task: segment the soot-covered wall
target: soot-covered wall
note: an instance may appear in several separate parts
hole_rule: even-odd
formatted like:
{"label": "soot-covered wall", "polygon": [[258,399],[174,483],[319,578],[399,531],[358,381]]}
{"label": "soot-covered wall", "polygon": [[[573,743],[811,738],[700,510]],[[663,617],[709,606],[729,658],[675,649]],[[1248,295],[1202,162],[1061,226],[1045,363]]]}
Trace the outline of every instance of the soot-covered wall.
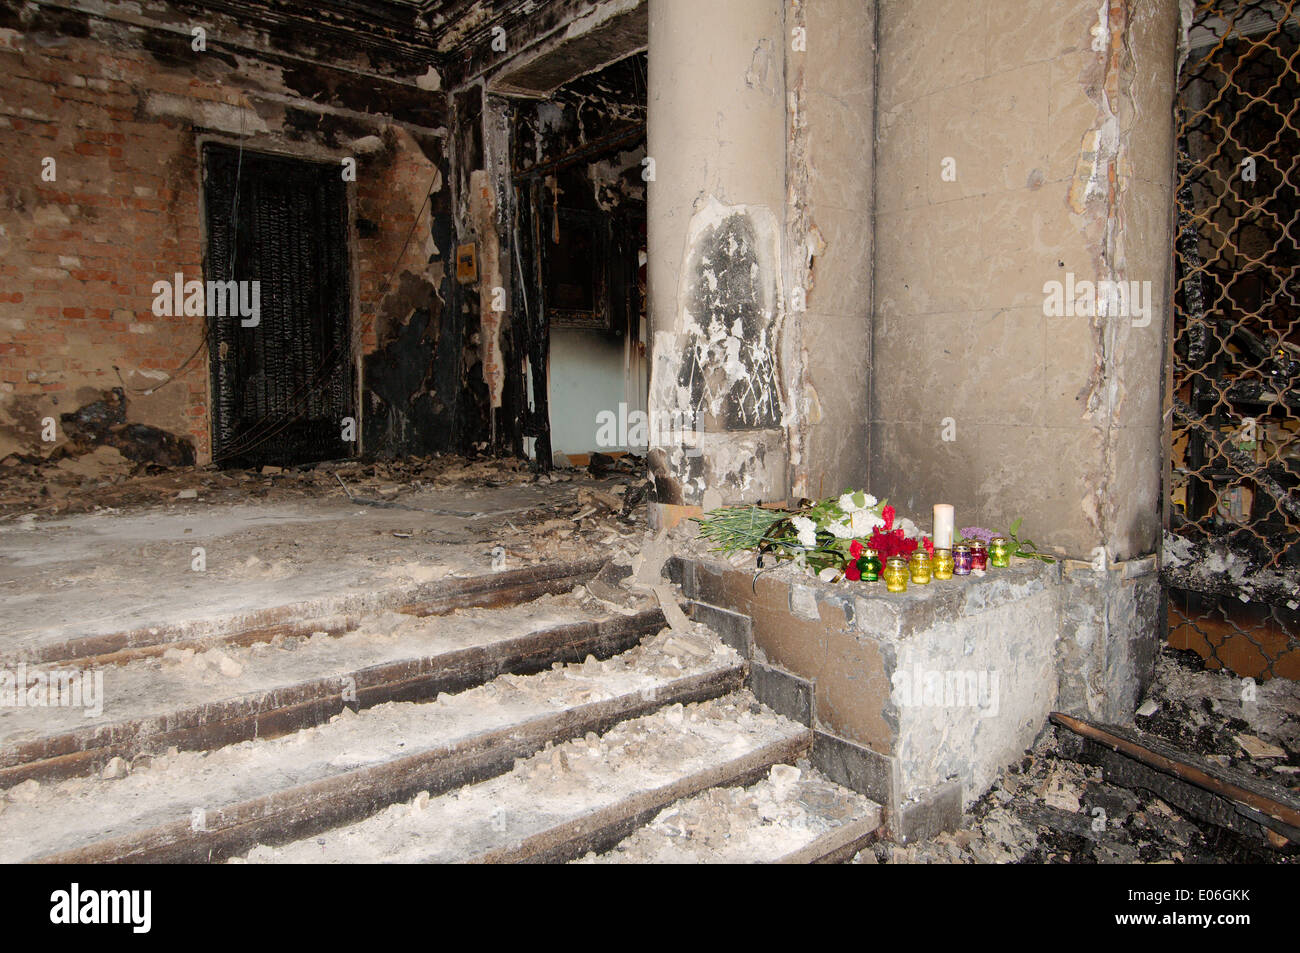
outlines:
{"label": "soot-covered wall", "polygon": [[[451,241],[446,97],[429,78],[429,64],[407,57],[386,57],[356,38],[259,29],[252,21],[164,5],[101,4],[93,15],[38,3],[0,2],[0,242],[5,278],[0,303],[0,452],[48,454],[68,438],[61,425],[55,442],[42,440],[41,421],[122,394],[124,425],[149,426],[192,448],[197,463],[211,459],[208,362],[203,316],[155,314],[153,284],[160,279],[203,279],[201,148],[209,140],[322,163],[356,162],[349,188],[353,358],[360,371],[361,449],[375,456],[463,448],[479,432],[463,398],[464,328],[449,317]],[[202,24],[207,42],[196,50],[191,28]]]}

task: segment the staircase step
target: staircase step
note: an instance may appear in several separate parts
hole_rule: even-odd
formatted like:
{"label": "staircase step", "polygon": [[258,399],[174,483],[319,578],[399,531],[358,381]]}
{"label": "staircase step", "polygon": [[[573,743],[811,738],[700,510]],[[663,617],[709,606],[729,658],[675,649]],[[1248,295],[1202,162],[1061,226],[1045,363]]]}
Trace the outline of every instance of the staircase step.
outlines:
{"label": "staircase step", "polygon": [[709,863],[825,863],[846,861],[878,836],[883,812],[878,804],[822,777],[803,762],[798,769],[785,765],[773,766],[768,777],[749,787],[715,788],[682,800],[662,811],[653,821],[604,854],[584,856],[580,863],[694,864]]}
{"label": "staircase step", "polygon": [[577,561],[568,561],[499,572],[478,573],[429,582],[349,592],[248,611],[200,612],[196,618],[140,626],[124,631],[84,635],[68,633],[68,626],[22,632],[9,639],[0,655],[0,666],[11,668],[19,662],[84,668],[118,664],[161,655],[169,648],[207,649],[217,645],[250,645],[284,637],[302,637],[321,630],[335,635],[355,628],[366,616],[397,607],[400,612],[423,616],[442,614],[461,608],[514,606],[544,595],[565,592],[591,578],[605,562],[601,557]]}
{"label": "staircase step", "polygon": [[8,790],[0,817],[0,862],[180,862],[224,859],[261,843],[284,843],[362,818],[423,791],[434,794],[499,775],[546,745],[597,732],[665,706],[716,697],[738,690],[746,673],[743,660],[704,629],[686,639],[667,630],[613,659],[561,666],[530,676],[504,675],[483,686],[425,703],[389,702],[278,738],[247,741],[208,752],[178,752],[160,756],[117,779],[75,778],[45,786],[32,779]]}
{"label": "staircase step", "polygon": [[512,609],[464,610],[455,615],[424,619],[392,613],[369,619],[355,631],[336,637],[325,634],[244,648],[228,647],[199,655],[176,649],[168,657],[135,661],[103,672],[103,713],[90,719],[83,708],[2,708],[0,716],[0,788],[29,779],[48,780],[97,770],[115,757],[133,759],[141,753],[214,748],[248,739],[271,736],[321,723],[346,707],[367,708],[387,701],[415,701],[475,686],[505,673],[526,674],[559,662],[576,662],[592,654],[600,660],[627,649],[665,624],[657,606],[626,615],[599,614],[584,607],[576,596],[551,596]]}
{"label": "staircase step", "polygon": [[772,764],[794,760],[811,746],[810,730],[762,708],[747,691],[686,706],[678,704],[618,725],[599,737],[593,734],[548,749],[520,762],[506,775],[433,798],[425,794],[354,824],[278,847],[259,846],[248,854],[249,863],[448,863],[561,862],[612,846],[672,802],[719,784],[741,784],[766,774]]}

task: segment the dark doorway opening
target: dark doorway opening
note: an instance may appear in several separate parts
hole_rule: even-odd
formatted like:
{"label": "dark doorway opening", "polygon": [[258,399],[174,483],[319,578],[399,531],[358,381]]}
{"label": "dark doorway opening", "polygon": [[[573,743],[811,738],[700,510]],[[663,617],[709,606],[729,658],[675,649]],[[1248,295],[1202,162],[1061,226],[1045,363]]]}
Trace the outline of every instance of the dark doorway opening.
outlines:
{"label": "dark doorway opening", "polygon": [[647,446],[648,379],[646,298],[645,293],[647,156],[646,151],[646,57],[642,51],[558,88],[549,100],[518,103],[514,109],[512,142],[519,245],[520,282],[536,323],[530,392],[537,454],[543,467],[560,458],[583,466],[595,454],[645,454]]}
{"label": "dark doorway opening", "polygon": [[212,390],[213,461],[221,466],[292,465],[354,455],[357,433],[354,356],[352,352],[348,206],[346,186],[337,166],[207,144],[203,150],[207,244],[205,275],[207,283],[237,281],[245,299],[259,303],[257,315],[207,312]]}

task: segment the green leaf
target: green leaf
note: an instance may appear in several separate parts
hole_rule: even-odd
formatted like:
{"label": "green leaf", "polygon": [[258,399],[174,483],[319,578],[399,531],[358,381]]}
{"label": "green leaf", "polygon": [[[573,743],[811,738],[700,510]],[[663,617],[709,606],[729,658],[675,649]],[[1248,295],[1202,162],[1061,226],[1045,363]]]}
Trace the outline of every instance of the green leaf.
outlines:
{"label": "green leaf", "polygon": [[1009,535],[1014,538],[1016,535],[1023,520],[1023,517],[1016,519],[1009,530]]}

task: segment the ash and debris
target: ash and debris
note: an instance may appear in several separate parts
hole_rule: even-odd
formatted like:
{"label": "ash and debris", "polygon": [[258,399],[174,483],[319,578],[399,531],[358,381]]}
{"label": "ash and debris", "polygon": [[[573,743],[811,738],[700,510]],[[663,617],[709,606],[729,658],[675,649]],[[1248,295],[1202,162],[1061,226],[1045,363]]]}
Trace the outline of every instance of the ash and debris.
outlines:
{"label": "ash and debris", "polygon": [[655,789],[685,773],[704,770],[723,754],[737,757],[789,736],[795,726],[761,706],[745,691],[715,699],[668,706],[648,715],[622,722],[601,734],[590,731],[580,738],[546,745],[534,755],[517,760],[510,773],[432,797],[427,791],[361,821],[283,847],[258,846],[247,854],[246,863],[374,862],[467,862],[518,844],[526,838]]}
{"label": "ash and debris", "polygon": [[348,708],[323,723],[282,736],[249,740],[206,751],[166,751],[112,764],[100,774],[44,783],[31,779],[0,792],[0,862],[18,862],[89,844],[102,836],[106,817],[112,819],[113,832],[123,834],[151,823],[150,818],[188,817],[193,805],[230,805],[330,776],[436,748],[559,712],[624,696],[657,697],[677,679],[732,668],[740,657],[704,626],[693,624],[686,633],[665,629],[623,653],[604,660],[589,656],[582,663],[553,663],[551,668],[529,675],[505,674],[472,689],[419,702],[387,702],[356,712]]}
{"label": "ash and debris", "polygon": [[1293,568],[1273,568],[1272,554],[1264,544],[1247,539],[1195,541],[1166,530],[1163,537],[1161,556],[1162,571],[1179,587],[1195,592],[1223,593],[1258,601],[1284,604],[1293,611],[1300,607],[1300,586]]}
{"label": "ash and debris", "polygon": [[[1021,760],[1003,771],[991,790],[965,813],[960,829],[909,845],[881,842],[856,856],[856,863],[1300,863],[1300,844],[1279,849],[1186,815],[1153,794],[1107,783],[1099,767],[1070,760],[1073,735],[1050,725]],[[1131,726],[1223,765],[1300,793],[1300,693],[1293,682],[1278,678],[1251,688],[1239,678],[1220,671],[1207,671],[1197,655],[1164,647],[1158,660],[1156,679]]]}
{"label": "ash and debris", "polygon": [[[383,534],[424,543],[501,547],[509,565],[588,557],[596,550],[626,561],[641,545],[650,486],[636,457],[614,459],[597,453],[587,467],[534,472],[525,460],[432,455],[385,462],[341,461],[290,467],[263,466],[257,471],[133,464],[112,447],[102,445],[82,455],[55,454],[39,459],[11,453],[0,460],[0,525],[32,530],[43,520],[76,514],[109,515],[182,508],[187,512],[241,504],[355,504],[394,516],[410,513],[410,528],[385,529]],[[294,554],[271,547],[251,548],[239,572],[261,578],[279,578],[293,573]],[[535,494],[502,514],[489,494],[512,488]]]}
{"label": "ash and debris", "polygon": [[748,787],[716,787],[677,802],[660,812],[649,825],[638,830],[604,855],[587,854],[580,862],[606,864],[733,863],[774,862],[842,826],[876,815],[872,803],[822,776],[803,758],[795,765],[779,764],[771,767],[766,777]]}
{"label": "ash and debris", "polygon": [[257,469],[218,469],[212,466],[171,466],[132,459],[116,447],[102,444],[76,451],[70,442],[42,456],[14,452],[0,458],[0,520],[30,515],[49,516],[144,507],[172,501],[238,503],[256,500],[271,502],[350,497],[364,503],[402,507],[404,498],[429,490],[509,487],[529,484],[590,483],[612,484],[621,498],[613,511],[626,517],[647,501],[648,487],[639,458],[593,455],[589,465],[536,473],[528,461],[511,458],[435,455],[388,461],[333,461],[289,467],[263,466]]}

